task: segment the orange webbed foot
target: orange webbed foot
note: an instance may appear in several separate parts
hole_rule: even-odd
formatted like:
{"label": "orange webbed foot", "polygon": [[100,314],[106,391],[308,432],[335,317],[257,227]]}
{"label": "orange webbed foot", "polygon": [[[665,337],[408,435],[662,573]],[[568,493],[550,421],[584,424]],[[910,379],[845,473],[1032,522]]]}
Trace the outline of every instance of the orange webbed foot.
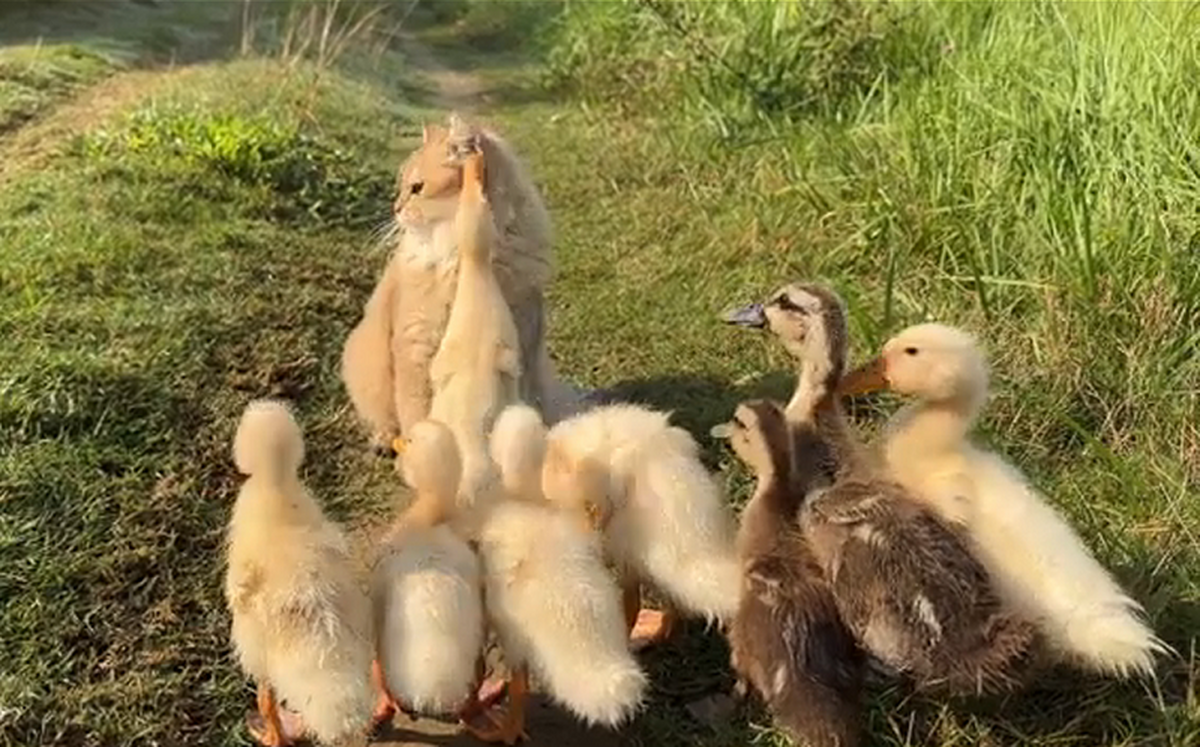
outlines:
{"label": "orange webbed foot", "polygon": [[478,717],[487,721],[487,726],[479,726],[474,721],[464,721],[463,726],[470,734],[480,741],[488,743],[502,743],[510,747],[518,742],[529,738],[524,729],[523,718],[518,719],[513,716],[512,712],[497,708],[492,708],[479,712]]}
{"label": "orange webbed foot", "polygon": [[638,611],[636,620],[630,632],[630,644],[632,649],[636,651],[667,640],[673,632],[674,626],[674,615],[670,612],[643,608]]}
{"label": "orange webbed foot", "polygon": [[304,736],[306,730],[302,719],[296,714],[286,709],[280,709],[272,689],[268,686],[260,684],[258,690],[258,711],[247,714],[247,728],[252,738],[265,747],[289,747]]}
{"label": "orange webbed foot", "polygon": [[[464,728],[477,739],[489,743],[502,743],[510,747],[528,736],[524,729],[525,719],[525,706],[528,693],[528,672],[524,667],[518,668],[508,685],[508,693],[510,697],[509,707],[505,710],[483,705],[484,697],[493,697],[498,700],[503,694],[504,684],[490,688],[485,682],[474,701],[480,705],[473,715],[464,713],[463,722]],[[488,726],[478,726],[472,716],[477,716],[488,722]]]}

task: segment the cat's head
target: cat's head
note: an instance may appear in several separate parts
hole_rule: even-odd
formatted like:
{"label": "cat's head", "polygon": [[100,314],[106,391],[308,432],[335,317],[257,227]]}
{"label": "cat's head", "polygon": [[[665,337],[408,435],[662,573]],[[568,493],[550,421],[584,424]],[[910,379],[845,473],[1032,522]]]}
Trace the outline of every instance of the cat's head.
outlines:
{"label": "cat's head", "polygon": [[402,227],[410,229],[429,229],[445,221],[453,220],[456,213],[462,181],[462,164],[467,156],[481,149],[480,131],[456,114],[450,114],[448,126],[425,124],[422,145],[403,162],[398,175],[398,194],[393,206],[394,217]]}

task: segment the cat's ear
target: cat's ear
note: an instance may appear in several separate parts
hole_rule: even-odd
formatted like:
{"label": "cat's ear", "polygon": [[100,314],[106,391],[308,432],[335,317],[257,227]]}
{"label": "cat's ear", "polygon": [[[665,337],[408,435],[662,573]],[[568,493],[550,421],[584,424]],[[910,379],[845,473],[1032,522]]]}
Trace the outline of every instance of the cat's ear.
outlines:
{"label": "cat's ear", "polygon": [[423,144],[428,144],[432,141],[443,139],[446,134],[446,130],[442,126],[435,124],[429,124],[427,123],[423,125]]}

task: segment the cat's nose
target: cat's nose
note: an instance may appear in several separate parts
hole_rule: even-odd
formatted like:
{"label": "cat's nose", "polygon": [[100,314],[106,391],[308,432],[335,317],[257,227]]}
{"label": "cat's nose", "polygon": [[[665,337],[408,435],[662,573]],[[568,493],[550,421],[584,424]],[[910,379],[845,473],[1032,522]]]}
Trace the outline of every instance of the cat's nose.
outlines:
{"label": "cat's nose", "polygon": [[404,206],[404,199],[401,197],[397,197],[393,203],[392,208],[393,214],[398,215],[400,214]]}

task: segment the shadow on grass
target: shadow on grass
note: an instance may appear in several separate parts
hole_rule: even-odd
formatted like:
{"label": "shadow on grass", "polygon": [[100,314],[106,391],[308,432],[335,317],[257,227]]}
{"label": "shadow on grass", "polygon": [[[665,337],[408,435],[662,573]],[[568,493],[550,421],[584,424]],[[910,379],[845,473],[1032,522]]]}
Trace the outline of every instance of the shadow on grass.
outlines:
{"label": "shadow on grass", "polygon": [[795,373],[781,371],[744,383],[736,383],[711,374],[671,374],[647,378],[623,380],[600,391],[596,396],[605,404],[627,402],[646,405],[657,409],[671,412],[673,421],[690,432],[706,449],[714,444],[709,432],[712,426],[728,420],[739,403],[754,398],[769,398],[785,402],[790,397],[795,384]]}

